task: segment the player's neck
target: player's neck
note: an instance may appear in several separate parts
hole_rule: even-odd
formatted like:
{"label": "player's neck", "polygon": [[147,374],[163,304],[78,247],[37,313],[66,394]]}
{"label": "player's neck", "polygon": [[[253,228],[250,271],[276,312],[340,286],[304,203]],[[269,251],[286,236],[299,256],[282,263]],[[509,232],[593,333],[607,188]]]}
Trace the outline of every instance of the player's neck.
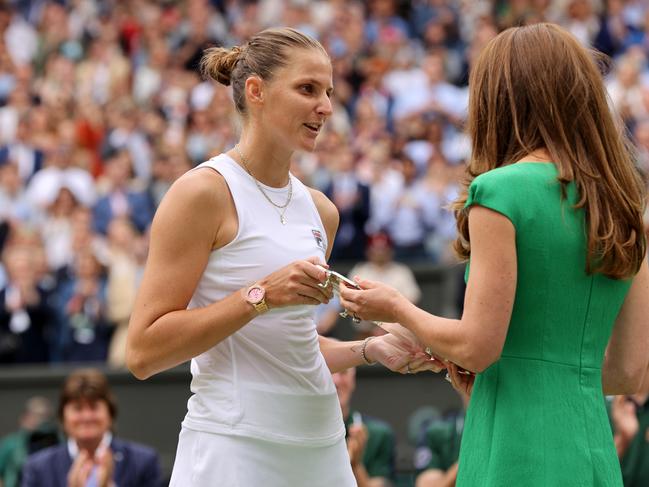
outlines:
{"label": "player's neck", "polygon": [[[245,159],[245,166],[259,182],[272,187],[285,187],[288,183],[288,177],[292,152],[284,147],[253,130],[244,130],[238,143],[239,149]],[[239,163],[241,158],[236,150],[233,156]]]}

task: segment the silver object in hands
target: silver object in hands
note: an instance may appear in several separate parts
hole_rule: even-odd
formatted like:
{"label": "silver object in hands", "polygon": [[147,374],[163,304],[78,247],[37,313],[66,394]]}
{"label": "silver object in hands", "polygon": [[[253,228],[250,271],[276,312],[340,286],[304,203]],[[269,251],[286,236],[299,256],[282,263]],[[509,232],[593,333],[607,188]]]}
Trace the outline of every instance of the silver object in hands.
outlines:
{"label": "silver object in hands", "polygon": [[[361,319],[355,315],[353,313],[352,316],[352,321],[357,324],[361,322]],[[341,317],[345,318],[349,316],[349,313],[346,309],[339,313],[339,314]]]}
{"label": "silver object in hands", "polygon": [[[358,290],[362,289],[359,284],[340,273],[329,269],[324,268],[326,275],[325,282],[317,284],[322,288],[327,288],[330,284],[335,295],[340,295],[340,284],[342,281],[346,285],[354,289]],[[352,320],[356,325],[363,320],[354,314],[351,314]],[[346,318],[350,316],[350,312],[346,309],[339,313],[340,317]],[[372,321],[374,325],[381,327],[382,322]]]}
{"label": "silver object in hands", "polygon": [[322,288],[326,288],[331,285],[334,293],[340,295],[340,283],[343,282],[348,286],[358,290],[362,289],[356,282],[337,272],[329,269],[325,268],[326,278],[325,282],[317,284]]}

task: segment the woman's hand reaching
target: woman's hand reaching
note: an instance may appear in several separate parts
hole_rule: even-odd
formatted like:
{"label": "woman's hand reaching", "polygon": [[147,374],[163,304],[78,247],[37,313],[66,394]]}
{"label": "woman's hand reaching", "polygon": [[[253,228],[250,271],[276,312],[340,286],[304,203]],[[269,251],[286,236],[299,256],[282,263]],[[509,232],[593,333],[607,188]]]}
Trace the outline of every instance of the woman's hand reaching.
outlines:
{"label": "woman's hand reaching", "polygon": [[428,355],[422,347],[409,340],[394,334],[388,333],[368,341],[366,353],[369,359],[380,363],[390,370],[404,374],[426,371],[438,372],[445,368],[445,364]]}
{"label": "woman's hand reaching", "polygon": [[412,332],[397,323],[401,309],[411,303],[394,288],[379,282],[364,280],[354,277],[361,289],[352,289],[341,282],[340,289],[340,296],[342,307],[359,319],[380,322],[380,326],[389,333],[374,340],[368,346],[373,345],[376,355],[376,360],[391,370],[402,373],[415,373],[428,370],[436,372],[446,368],[445,363],[431,356],[426,347]]}
{"label": "woman's hand reaching", "polygon": [[358,290],[347,287],[342,283],[340,287],[340,297],[343,308],[358,318],[365,320],[395,323],[400,321],[399,310],[405,305],[410,304],[410,302],[394,288],[380,282],[365,280],[355,277],[354,280],[360,285],[362,289]]}
{"label": "woman's hand reaching", "polygon": [[465,403],[468,404],[471,396],[476,376],[472,373],[461,373],[457,365],[450,363],[448,365],[448,376],[453,387],[462,397]]}

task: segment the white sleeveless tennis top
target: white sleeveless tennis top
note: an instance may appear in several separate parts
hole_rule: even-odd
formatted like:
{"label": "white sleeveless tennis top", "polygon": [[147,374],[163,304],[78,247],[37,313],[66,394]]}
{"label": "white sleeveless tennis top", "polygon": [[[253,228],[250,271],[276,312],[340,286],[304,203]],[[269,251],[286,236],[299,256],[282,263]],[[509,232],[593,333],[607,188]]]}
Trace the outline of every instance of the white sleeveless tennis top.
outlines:
{"label": "white sleeveless tennis top", "polygon": [[[222,434],[239,435],[285,443],[318,446],[332,444],[344,436],[344,426],[334,383],[319,348],[314,316],[314,306],[301,305],[274,309],[254,319],[228,338],[191,361],[192,395],[188,402],[188,412],[183,422],[185,428]],[[275,208],[264,197],[250,175],[229,156],[222,154],[198,166],[214,168],[225,178],[234,201],[238,217],[238,232],[232,242],[212,252],[205,270],[188,307],[205,307],[297,260],[318,255],[324,263],[327,246],[327,238],[319,214],[308,189],[292,174],[293,197],[285,213],[287,224],[283,225]],[[274,188],[261,185],[272,200],[280,204],[286,201],[287,188]]]}

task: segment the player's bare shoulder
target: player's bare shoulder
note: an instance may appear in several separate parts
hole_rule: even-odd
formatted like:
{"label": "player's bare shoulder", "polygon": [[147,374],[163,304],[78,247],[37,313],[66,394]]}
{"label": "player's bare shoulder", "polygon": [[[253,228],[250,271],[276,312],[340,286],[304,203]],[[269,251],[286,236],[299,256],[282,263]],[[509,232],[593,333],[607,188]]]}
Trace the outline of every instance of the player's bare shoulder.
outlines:
{"label": "player's bare shoulder", "polygon": [[187,232],[195,237],[201,234],[202,238],[215,239],[223,220],[226,209],[231,205],[229,189],[223,176],[210,168],[201,168],[192,170],[184,174],[174,182],[162,200],[154,218],[152,230],[155,231],[157,226],[169,230]]}
{"label": "player's bare shoulder", "polygon": [[175,181],[172,185],[168,193],[165,197],[169,196],[174,199],[189,199],[188,203],[213,206],[223,202],[224,197],[228,195],[229,191],[225,179],[220,173],[209,167],[202,167],[188,171]]}

